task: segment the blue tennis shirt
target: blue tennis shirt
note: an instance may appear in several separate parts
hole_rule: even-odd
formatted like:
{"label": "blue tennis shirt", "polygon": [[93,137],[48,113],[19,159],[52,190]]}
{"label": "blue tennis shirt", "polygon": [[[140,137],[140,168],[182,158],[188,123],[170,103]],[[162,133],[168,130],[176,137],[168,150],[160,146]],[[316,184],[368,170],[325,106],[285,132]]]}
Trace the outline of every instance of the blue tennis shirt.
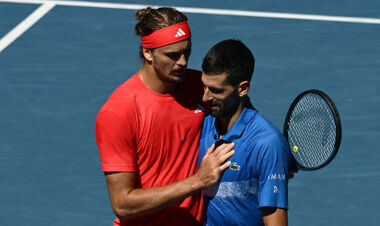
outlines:
{"label": "blue tennis shirt", "polygon": [[261,212],[259,207],[269,207],[288,208],[288,172],[292,163],[291,155],[286,141],[279,130],[254,109],[250,107],[243,109],[242,113],[230,130],[221,139],[215,127],[215,118],[209,115],[205,119],[203,126],[200,144],[200,152],[198,160],[198,167],[208,148],[214,143],[220,144],[224,142],[231,142],[235,143],[235,154],[229,159],[232,163],[222,176],[220,183],[203,191],[203,195],[206,209],[206,225],[264,225]]}

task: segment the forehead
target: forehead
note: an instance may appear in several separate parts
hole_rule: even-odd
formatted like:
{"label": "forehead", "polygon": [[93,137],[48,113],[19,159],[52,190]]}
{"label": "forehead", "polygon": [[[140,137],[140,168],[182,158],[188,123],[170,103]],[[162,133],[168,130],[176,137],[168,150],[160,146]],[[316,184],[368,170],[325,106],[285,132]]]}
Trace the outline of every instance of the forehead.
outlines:
{"label": "forehead", "polygon": [[191,42],[188,38],[188,40],[185,40],[171,44],[154,49],[157,51],[164,52],[176,52],[183,51],[183,50],[191,48]]}
{"label": "forehead", "polygon": [[201,79],[204,85],[209,87],[220,88],[221,88],[227,85],[226,82],[226,80],[228,75],[225,71],[225,73],[217,74],[207,74],[203,72],[202,73],[202,77]]}

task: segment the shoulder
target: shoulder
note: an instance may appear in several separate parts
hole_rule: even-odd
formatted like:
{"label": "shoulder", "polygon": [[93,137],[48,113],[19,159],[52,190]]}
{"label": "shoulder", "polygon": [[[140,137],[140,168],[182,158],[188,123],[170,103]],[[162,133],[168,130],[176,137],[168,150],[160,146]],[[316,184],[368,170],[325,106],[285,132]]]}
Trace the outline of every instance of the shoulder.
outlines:
{"label": "shoulder", "polygon": [[[275,146],[286,147],[286,141],[279,129],[263,116],[258,112],[254,116],[253,120],[251,120],[247,129],[247,133],[250,139],[251,139],[255,140],[255,144],[254,144],[256,147],[267,148]],[[251,110],[254,111],[256,110]]]}
{"label": "shoulder", "polygon": [[123,99],[127,100],[131,97],[141,92],[138,91],[140,91],[142,86],[142,82],[137,74],[135,74],[124,82],[118,87],[117,87],[111,95],[109,99]]}
{"label": "shoulder", "polygon": [[204,133],[208,133],[214,128],[215,122],[215,118],[213,116],[209,115],[207,115],[204,120],[203,122],[202,131],[206,132]]}
{"label": "shoulder", "polygon": [[256,113],[253,120],[251,122],[251,127],[256,128],[254,129],[259,130],[259,134],[261,134],[265,136],[273,135],[277,136],[282,134],[281,133],[278,128],[274,125],[266,118],[259,112],[255,110],[251,110],[250,108],[250,111],[256,111]]}
{"label": "shoulder", "polygon": [[127,112],[130,112],[136,109],[137,103],[136,105],[137,100],[136,100],[140,92],[138,91],[140,90],[138,80],[137,74],[136,74],[124,82],[118,87],[114,90],[100,110],[99,113],[107,111],[107,112],[111,112],[116,115],[119,115],[120,117],[125,116]]}

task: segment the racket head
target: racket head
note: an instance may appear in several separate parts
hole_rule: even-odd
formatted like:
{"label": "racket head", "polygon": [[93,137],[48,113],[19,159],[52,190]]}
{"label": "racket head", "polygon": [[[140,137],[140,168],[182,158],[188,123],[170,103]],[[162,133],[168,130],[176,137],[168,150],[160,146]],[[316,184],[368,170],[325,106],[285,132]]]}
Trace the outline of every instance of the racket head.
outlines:
{"label": "racket head", "polygon": [[291,105],[287,113],[284,124],[283,133],[289,145],[293,158],[297,164],[297,168],[301,170],[308,170],[308,171],[320,169],[330,163],[334,158],[338,152],[341,140],[342,132],[340,117],[337,109],[334,103],[328,95],[319,90],[313,89],[302,92],[297,96]]}

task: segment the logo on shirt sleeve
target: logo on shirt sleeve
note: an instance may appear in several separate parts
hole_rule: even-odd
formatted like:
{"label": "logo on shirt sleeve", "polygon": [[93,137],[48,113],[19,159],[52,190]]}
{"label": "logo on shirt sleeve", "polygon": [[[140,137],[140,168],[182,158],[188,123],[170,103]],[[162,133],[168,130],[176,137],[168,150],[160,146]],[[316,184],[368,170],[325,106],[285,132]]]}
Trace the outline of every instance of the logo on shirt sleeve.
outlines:
{"label": "logo on shirt sleeve", "polygon": [[269,175],[268,176],[268,180],[284,180],[286,179],[286,175],[284,174],[271,174]]}

